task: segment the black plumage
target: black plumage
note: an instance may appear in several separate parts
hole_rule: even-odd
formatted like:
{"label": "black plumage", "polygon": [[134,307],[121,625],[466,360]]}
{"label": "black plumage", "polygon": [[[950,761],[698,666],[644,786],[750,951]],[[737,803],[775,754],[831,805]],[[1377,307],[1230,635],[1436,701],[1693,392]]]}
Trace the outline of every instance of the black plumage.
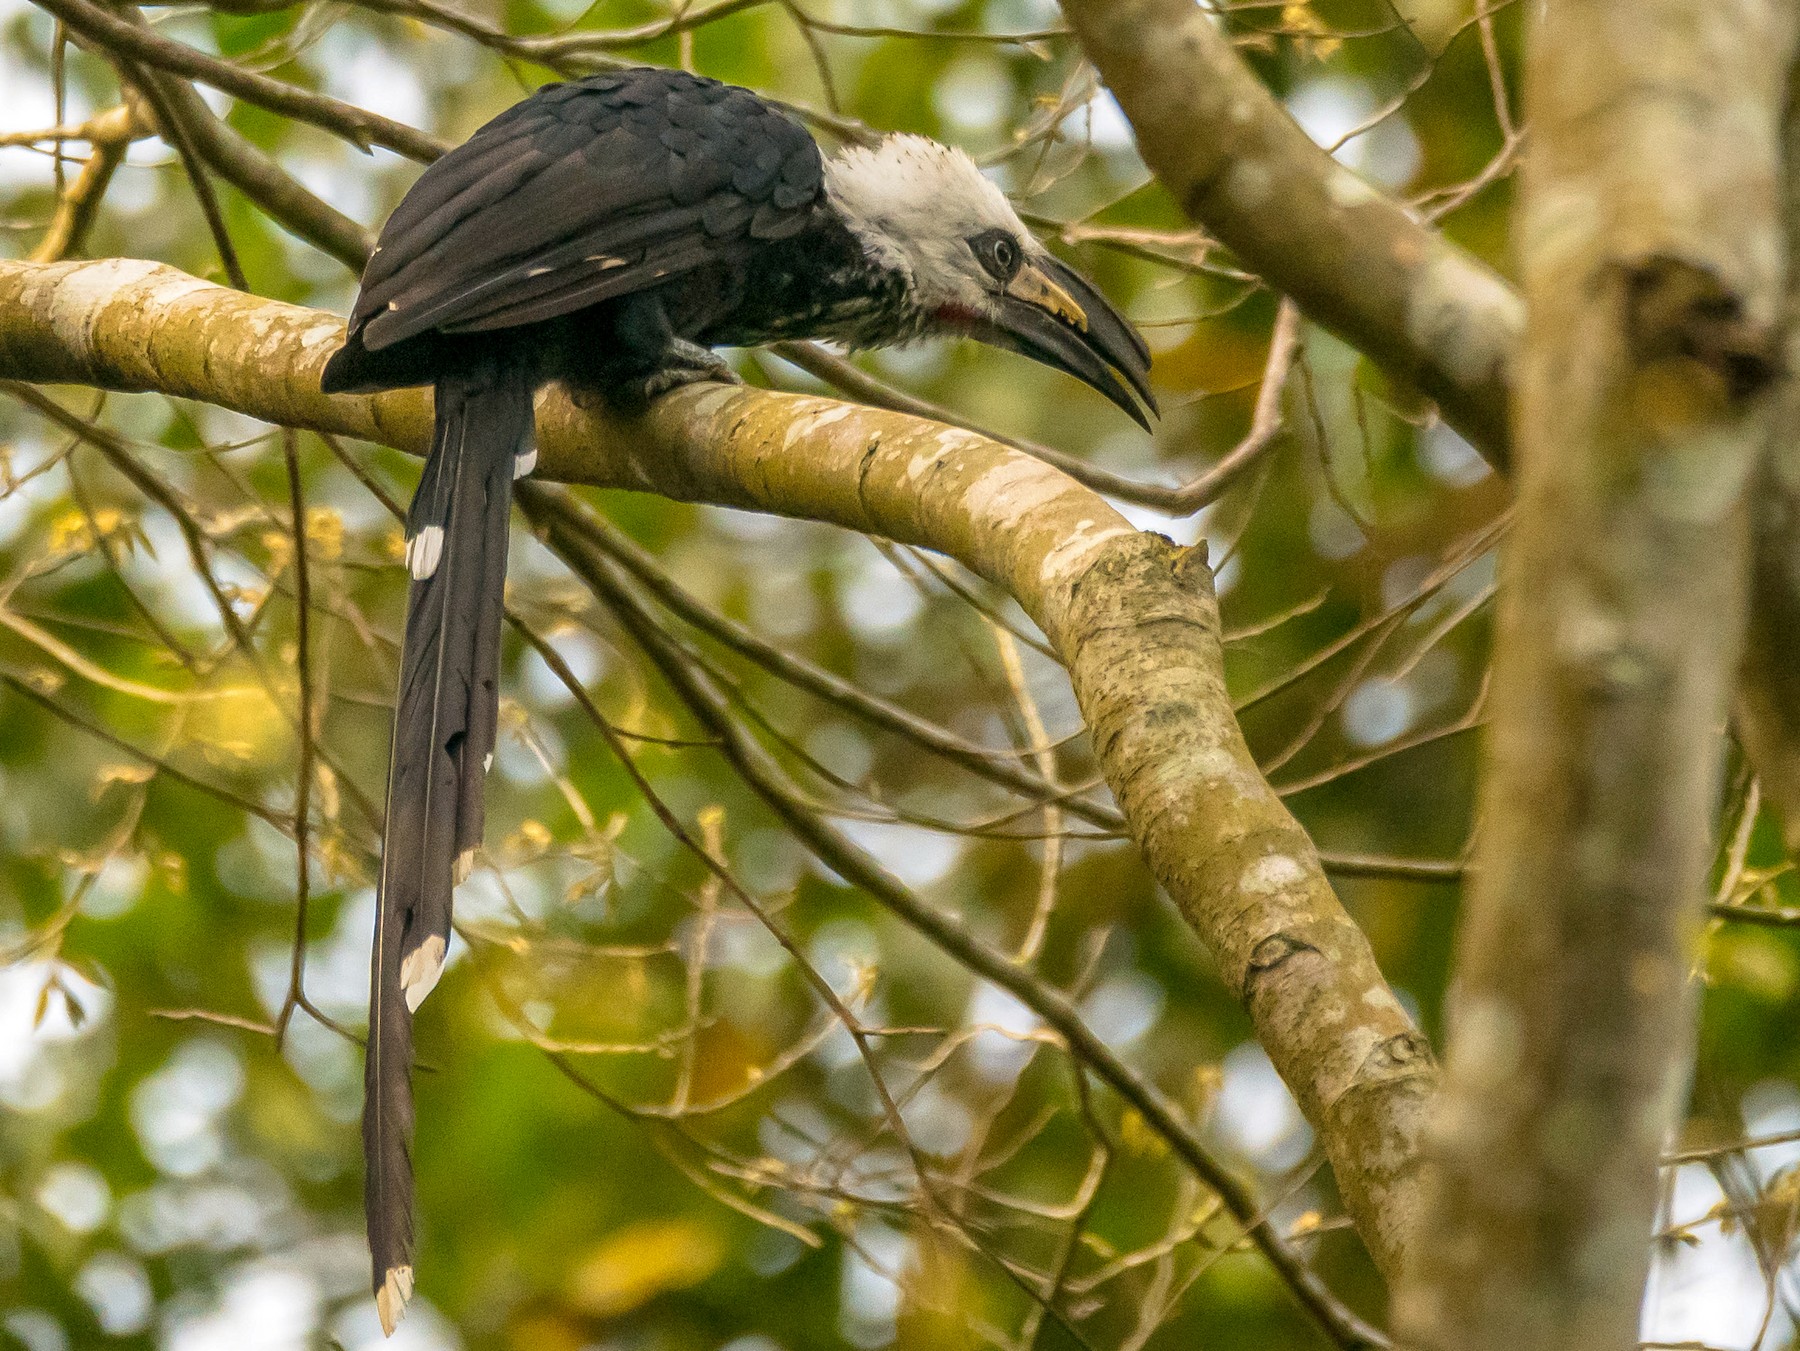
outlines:
{"label": "black plumage", "polygon": [[[770,265],[769,245],[806,233],[841,270],[863,270],[856,242],[820,208],[824,179],[820,151],[806,130],[749,91],[675,71],[645,68],[548,87],[499,116],[426,171],[389,219],[363,278],[346,345],[325,374],[327,389],[365,389],[432,380],[443,370],[482,364],[493,346],[469,336],[512,328],[509,344],[541,382],[555,378],[615,390],[667,366],[667,338],[678,335],[708,345],[716,326],[739,330],[778,326],[789,314],[742,315],[751,260]],[[807,249],[794,248],[787,265],[813,277],[821,306],[839,278],[811,265]],[[668,327],[633,306],[607,303],[651,294]]]}
{"label": "black plumage", "polygon": [[644,68],[543,87],[428,168],[388,220],[365,272],[345,343],[323,373],[326,391],[362,391],[422,383],[435,386],[435,438],[406,522],[410,590],[394,727],[372,979],[364,1122],[368,1225],[378,1306],[389,1332],[412,1291],[411,1013],[436,980],[450,940],[452,892],[482,839],[484,778],[496,742],[500,643],[512,479],[533,467],[533,393],[558,380],[631,403],[687,380],[730,377],[710,347],[812,336],[868,347],[937,332],[971,334],[1071,372],[1145,422],[1131,391],[1152,409],[1144,344],[1093,288],[1032,241],[1002,197],[959,152],[907,136],[827,162],[805,128],[751,92],[680,72]]}

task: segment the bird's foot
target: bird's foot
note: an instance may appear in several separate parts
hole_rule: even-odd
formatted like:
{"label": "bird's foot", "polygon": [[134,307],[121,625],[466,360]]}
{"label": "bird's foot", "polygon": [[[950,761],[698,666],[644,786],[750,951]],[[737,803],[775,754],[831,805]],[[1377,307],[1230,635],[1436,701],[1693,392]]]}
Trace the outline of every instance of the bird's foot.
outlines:
{"label": "bird's foot", "polygon": [[675,339],[670,345],[670,362],[642,381],[646,402],[685,384],[707,381],[735,384],[742,383],[727,361],[713,350],[684,339]]}
{"label": "bird's foot", "polygon": [[616,390],[612,400],[621,411],[633,414],[641,413],[658,397],[674,389],[697,382],[743,383],[723,357],[703,346],[684,339],[676,339],[669,345],[667,362],[655,371]]}

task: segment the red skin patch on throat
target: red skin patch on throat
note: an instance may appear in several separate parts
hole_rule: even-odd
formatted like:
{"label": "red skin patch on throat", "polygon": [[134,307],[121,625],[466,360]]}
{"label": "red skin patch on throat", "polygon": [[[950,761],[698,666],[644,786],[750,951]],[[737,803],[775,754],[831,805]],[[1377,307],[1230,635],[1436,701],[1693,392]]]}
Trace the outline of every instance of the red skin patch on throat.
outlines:
{"label": "red skin patch on throat", "polygon": [[982,317],[978,312],[968,307],[953,303],[947,303],[936,308],[934,315],[939,322],[947,327],[965,330],[973,330]]}

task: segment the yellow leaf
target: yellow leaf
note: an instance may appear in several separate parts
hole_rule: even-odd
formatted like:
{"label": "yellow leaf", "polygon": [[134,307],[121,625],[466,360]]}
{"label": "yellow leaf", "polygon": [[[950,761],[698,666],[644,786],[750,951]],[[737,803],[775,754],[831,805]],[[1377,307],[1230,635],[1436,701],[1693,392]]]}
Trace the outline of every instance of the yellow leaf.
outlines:
{"label": "yellow leaf", "polygon": [[337,821],[340,812],[341,799],[337,775],[327,763],[320,761],[315,764],[316,799],[319,813],[324,820]]}
{"label": "yellow leaf", "polygon": [[1162,1136],[1152,1130],[1137,1109],[1128,1108],[1123,1113],[1120,1124],[1120,1139],[1126,1148],[1136,1154],[1158,1156],[1167,1152],[1167,1145]]}
{"label": "yellow leaf", "polygon": [[153,765],[133,763],[119,763],[100,767],[95,776],[94,794],[97,798],[106,788],[116,784],[136,785],[146,782],[156,773]]}
{"label": "yellow leaf", "polygon": [[89,552],[96,546],[96,536],[120,543],[129,548],[141,535],[133,521],[117,508],[102,508],[94,512],[91,520],[79,510],[71,509],[60,514],[50,523],[49,546],[51,552]]}
{"label": "yellow leaf", "polygon": [[686,1219],[645,1220],[621,1227],[595,1245],[572,1269],[567,1284],[570,1305],[595,1318],[611,1318],[630,1312],[664,1292],[688,1288],[703,1281],[717,1269],[725,1257],[725,1246],[717,1232],[695,1221]]}
{"label": "yellow leaf", "polygon": [[86,517],[80,511],[70,510],[59,515],[52,521],[49,529],[48,548],[51,553],[74,552],[84,552],[92,547],[93,539]]}
{"label": "yellow leaf", "polygon": [[1340,39],[1329,35],[1329,30],[1310,9],[1310,5],[1302,0],[1302,3],[1290,3],[1283,9],[1281,27],[1315,58],[1322,61],[1328,59],[1342,44]]}
{"label": "yellow leaf", "polygon": [[325,507],[314,507],[307,514],[306,533],[313,555],[323,561],[335,561],[342,556],[345,534],[343,518],[336,510]]}
{"label": "yellow leaf", "polygon": [[534,819],[527,819],[508,837],[504,846],[507,854],[519,858],[533,857],[542,854],[552,842],[553,835],[545,825]]}
{"label": "yellow leaf", "polygon": [[292,540],[287,533],[273,529],[263,532],[260,541],[269,555],[269,570],[271,574],[278,574],[283,571],[290,565],[293,555]]}
{"label": "yellow leaf", "polygon": [[197,702],[189,721],[190,738],[209,761],[216,764],[237,764],[265,759],[277,753],[288,728],[267,691],[258,685],[242,684],[218,689],[212,696]]}

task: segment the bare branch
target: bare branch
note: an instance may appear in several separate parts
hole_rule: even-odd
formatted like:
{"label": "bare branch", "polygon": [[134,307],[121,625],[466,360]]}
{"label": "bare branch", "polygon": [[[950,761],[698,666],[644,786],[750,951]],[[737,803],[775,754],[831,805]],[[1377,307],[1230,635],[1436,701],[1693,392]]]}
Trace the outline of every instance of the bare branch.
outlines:
{"label": "bare branch", "polygon": [[195,80],[249,102],[325,129],[365,149],[379,145],[419,161],[431,162],[447,148],[433,136],[358,107],[245,69],[150,32],[86,0],[40,0],[41,7],[96,45],[150,67]]}
{"label": "bare branch", "polygon": [[1524,318],[1518,298],[1497,275],[1429,229],[1311,141],[1243,62],[1214,18],[1186,0],[1064,0],[1064,9],[1080,41],[1131,119],[1144,159],[1193,220],[1204,225],[1248,265],[1313,318],[1437,400],[1449,421],[1491,459],[1505,458],[1507,367]]}

